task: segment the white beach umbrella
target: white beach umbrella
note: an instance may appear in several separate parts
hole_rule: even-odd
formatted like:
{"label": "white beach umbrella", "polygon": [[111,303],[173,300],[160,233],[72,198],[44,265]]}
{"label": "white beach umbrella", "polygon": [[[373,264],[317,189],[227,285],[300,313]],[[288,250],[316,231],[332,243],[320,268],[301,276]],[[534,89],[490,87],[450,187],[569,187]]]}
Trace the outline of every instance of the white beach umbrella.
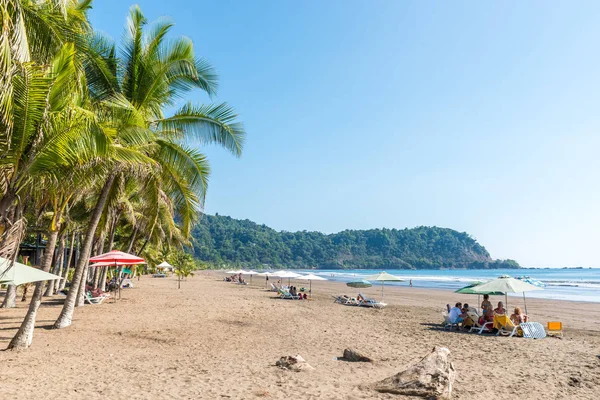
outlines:
{"label": "white beach umbrella", "polygon": [[502,276],[500,277],[485,283],[476,286],[471,289],[476,293],[492,292],[492,291],[505,293],[505,298],[506,306],[508,306],[506,293],[517,293],[522,292],[525,305],[525,311],[527,315],[527,309],[525,297],[525,292],[539,290],[544,290],[543,287],[536,286],[521,280],[516,279],[508,276]]}
{"label": "white beach umbrella", "polygon": [[275,276],[282,278],[288,278],[288,285],[289,287],[292,278],[296,278],[301,276],[302,275],[291,271],[287,271],[281,270],[282,271],[278,271]]}
{"label": "white beach umbrella", "polygon": [[314,273],[309,273],[309,274],[301,276],[296,279],[300,280],[309,281],[309,295],[310,293],[312,298],[312,281],[327,281],[327,279],[323,277],[312,274]]}
{"label": "white beach umbrella", "polygon": [[[272,272],[267,271],[260,273],[259,273],[256,275],[270,277],[277,276],[276,272]],[[265,282],[265,287],[269,288],[268,287],[268,277],[267,280]]]}
{"label": "white beach umbrella", "polygon": [[372,281],[381,281],[382,285],[382,300],[383,302],[384,294],[384,282],[389,281],[396,281],[400,282],[404,280],[396,276],[390,274],[384,271],[381,273],[364,277],[365,280]]}
{"label": "white beach umbrella", "polygon": [[163,262],[157,265],[156,267],[159,268],[171,271],[172,269],[173,271],[174,267],[166,261],[163,261]]}
{"label": "white beach umbrella", "polygon": [[10,260],[0,257],[0,282],[3,284],[11,284],[16,286],[32,282],[61,279],[61,277],[38,269],[27,266],[27,265],[16,262],[11,266]]}

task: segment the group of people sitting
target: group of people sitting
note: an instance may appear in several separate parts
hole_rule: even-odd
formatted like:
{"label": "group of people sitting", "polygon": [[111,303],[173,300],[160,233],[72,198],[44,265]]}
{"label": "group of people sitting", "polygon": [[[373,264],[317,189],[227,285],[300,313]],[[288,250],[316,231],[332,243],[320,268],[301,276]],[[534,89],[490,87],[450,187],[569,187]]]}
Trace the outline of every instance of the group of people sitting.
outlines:
{"label": "group of people sitting", "polygon": [[288,291],[289,291],[290,294],[295,297],[299,297],[300,300],[305,299],[309,298],[308,297],[306,293],[299,292],[295,286],[290,286]]}
{"label": "group of people sitting", "polygon": [[229,282],[237,283],[242,284],[246,284],[245,280],[242,278],[242,274],[240,272],[239,274],[235,274],[224,278],[224,281]]}
{"label": "group of people sitting", "polygon": [[[478,325],[483,326],[489,322],[494,322],[494,315],[506,315],[507,311],[504,307],[504,303],[500,301],[495,309],[489,299],[489,295],[484,295],[481,307],[482,311],[481,316],[475,308],[471,307],[466,302],[464,305],[460,302],[456,303],[454,308],[447,305],[449,322],[453,324],[458,324],[461,328],[470,329],[475,323],[476,318]],[[521,307],[516,307],[510,316],[510,320],[516,325],[524,322],[528,322],[528,316],[522,312]],[[494,331],[495,328],[490,326],[486,331],[490,332]]]}

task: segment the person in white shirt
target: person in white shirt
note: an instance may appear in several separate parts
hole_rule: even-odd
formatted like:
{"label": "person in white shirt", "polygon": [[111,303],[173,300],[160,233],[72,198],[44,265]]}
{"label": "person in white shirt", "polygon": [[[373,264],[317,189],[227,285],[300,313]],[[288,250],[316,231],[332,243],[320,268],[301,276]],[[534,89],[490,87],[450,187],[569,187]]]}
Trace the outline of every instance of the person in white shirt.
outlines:
{"label": "person in white shirt", "polygon": [[462,314],[463,316],[462,309],[462,303],[459,302],[455,304],[455,307],[451,308],[449,313],[448,315],[448,319],[452,324],[460,323],[463,321]]}

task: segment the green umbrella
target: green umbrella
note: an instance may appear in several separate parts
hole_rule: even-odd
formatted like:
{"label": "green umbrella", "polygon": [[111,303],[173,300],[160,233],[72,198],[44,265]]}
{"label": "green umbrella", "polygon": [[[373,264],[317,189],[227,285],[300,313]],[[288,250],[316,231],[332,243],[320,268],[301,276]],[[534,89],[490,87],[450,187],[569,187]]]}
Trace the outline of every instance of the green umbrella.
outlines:
{"label": "green umbrella", "polygon": [[15,262],[12,266],[10,261],[4,258],[0,257],[0,282],[4,284],[21,285],[27,283],[41,281],[61,279],[61,277],[20,263]]}
{"label": "green umbrella", "polygon": [[369,281],[365,280],[357,280],[359,281],[354,281],[346,283],[347,286],[355,288],[368,288],[372,286],[372,285]]}
{"label": "green umbrella", "polygon": [[473,282],[473,283],[455,291],[455,293],[468,294],[475,294],[480,295],[484,294],[491,295],[502,295],[506,294],[504,292],[496,291],[482,292],[473,290],[474,287],[482,284],[482,282]]}
{"label": "green umbrella", "polygon": [[384,286],[383,286],[385,281],[396,281],[400,282],[404,280],[396,276],[390,274],[384,271],[382,272],[374,275],[368,276],[364,279],[368,279],[370,281],[381,281],[382,285],[382,302],[383,300],[383,292]]}
{"label": "green umbrella", "polygon": [[525,298],[525,292],[528,291],[543,290],[543,288],[508,276],[503,276],[482,284],[478,285],[473,288],[474,291],[481,294],[493,291],[501,291],[505,293],[505,305],[508,306],[507,297],[506,293],[513,293],[522,292],[525,305],[526,314],[527,312],[527,308]]}
{"label": "green umbrella", "polygon": [[464,287],[455,291],[455,293],[466,294],[470,294],[477,295],[478,297],[478,308],[481,303],[480,302],[480,295],[484,294],[491,295],[506,295],[504,294],[506,293],[497,291],[483,292],[478,292],[474,291],[474,287],[479,285],[483,283],[478,281],[471,283],[471,284]]}

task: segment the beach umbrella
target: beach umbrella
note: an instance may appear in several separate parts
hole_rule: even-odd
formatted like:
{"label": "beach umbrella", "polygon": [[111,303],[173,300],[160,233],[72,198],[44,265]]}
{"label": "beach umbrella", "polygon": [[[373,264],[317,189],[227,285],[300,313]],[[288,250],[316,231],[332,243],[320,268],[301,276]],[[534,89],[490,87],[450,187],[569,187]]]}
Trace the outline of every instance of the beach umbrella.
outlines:
{"label": "beach umbrella", "polygon": [[382,302],[383,300],[384,294],[383,289],[384,291],[384,282],[389,281],[396,281],[400,282],[404,280],[396,276],[390,274],[384,271],[381,273],[365,277],[366,280],[371,281],[381,281],[382,285]]}
{"label": "beach umbrella", "polygon": [[90,258],[89,261],[94,263],[99,262],[108,262],[117,264],[115,263],[121,263],[121,265],[131,265],[142,264],[146,261],[142,258],[131,254],[116,250],[112,250],[112,251]]}
{"label": "beach umbrella", "polygon": [[365,280],[358,280],[356,281],[352,281],[345,284],[349,287],[356,288],[367,288],[372,287],[372,285],[369,281]]}
{"label": "beach umbrella", "polygon": [[278,271],[275,276],[282,278],[288,278],[288,285],[289,287],[292,278],[297,278],[301,276],[302,275],[291,271],[287,271],[281,270],[282,271]]}
{"label": "beach umbrella", "polygon": [[[271,272],[265,271],[267,272],[259,273],[256,275],[269,277],[276,276],[277,276],[275,272]],[[266,280],[265,283],[265,287],[268,288],[268,280]]]}
{"label": "beach umbrella", "polygon": [[42,270],[31,267],[21,263],[15,262],[11,265],[11,261],[7,259],[0,257],[0,283],[13,285],[17,286],[22,284],[41,281],[61,279],[61,277],[57,275],[42,271]]}
{"label": "beach umbrella", "polygon": [[[114,266],[123,265],[131,265],[144,264],[145,260],[142,258],[131,254],[116,250],[112,250],[112,251],[90,258],[89,261],[95,263],[109,263]],[[120,296],[122,280],[121,273],[119,273],[119,298]],[[115,300],[116,302],[116,295]]]}
{"label": "beach umbrella", "polygon": [[466,294],[470,294],[477,295],[478,297],[478,308],[480,304],[480,295],[505,295],[505,293],[504,292],[494,291],[482,293],[477,292],[473,290],[474,287],[479,285],[483,283],[478,281],[470,284],[462,288],[455,291],[455,293]]}
{"label": "beach umbrella", "polygon": [[159,264],[155,267],[160,268],[161,268],[169,270],[173,270],[175,268],[166,261],[163,261],[163,262]]}
{"label": "beach umbrella", "polygon": [[308,275],[301,276],[296,279],[300,280],[309,281],[309,293],[312,299],[312,282],[313,280],[318,281],[327,281],[327,279],[320,276],[314,275],[313,273],[309,273]]}
{"label": "beach umbrella", "polygon": [[527,309],[525,297],[525,292],[539,290],[543,290],[543,288],[508,276],[502,276],[500,277],[485,283],[476,286],[471,289],[477,293],[500,292],[505,293],[505,298],[506,306],[508,306],[507,297],[507,293],[518,293],[522,292],[525,305],[525,310],[527,314]]}

